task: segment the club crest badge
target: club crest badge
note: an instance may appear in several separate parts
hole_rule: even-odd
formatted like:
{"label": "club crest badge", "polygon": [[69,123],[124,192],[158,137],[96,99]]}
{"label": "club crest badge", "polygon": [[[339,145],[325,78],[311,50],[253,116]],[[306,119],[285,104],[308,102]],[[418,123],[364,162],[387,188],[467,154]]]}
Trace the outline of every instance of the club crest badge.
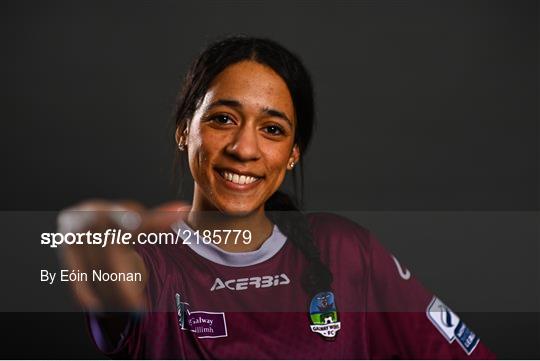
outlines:
{"label": "club crest badge", "polygon": [[320,334],[325,340],[334,340],[341,327],[336,306],[334,294],[328,291],[326,292],[321,292],[315,295],[311,301],[309,310],[310,326],[312,331]]}

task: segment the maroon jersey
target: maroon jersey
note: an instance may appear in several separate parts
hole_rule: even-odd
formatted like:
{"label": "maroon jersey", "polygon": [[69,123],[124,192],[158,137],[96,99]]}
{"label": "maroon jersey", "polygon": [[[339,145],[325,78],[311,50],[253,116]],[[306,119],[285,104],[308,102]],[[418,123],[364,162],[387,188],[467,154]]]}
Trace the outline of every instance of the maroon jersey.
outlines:
{"label": "maroon jersey", "polygon": [[[298,249],[275,227],[273,233],[257,251],[231,254],[214,245],[191,240],[191,244],[144,247],[137,248],[148,269],[147,299],[149,311],[131,321],[117,344],[106,346],[99,326],[93,317],[89,317],[90,330],[97,345],[110,356],[146,359],[197,358],[226,359],[375,359],[405,358],[482,359],[494,357],[473,332],[444,304],[420,285],[405,267],[384,249],[367,230],[344,218],[327,214],[308,215],[315,241],[320,250],[322,260],[330,269],[334,278],[331,290],[323,290],[310,300],[299,282],[307,261]],[[175,232],[190,232],[189,227],[183,223],[175,226]]]}

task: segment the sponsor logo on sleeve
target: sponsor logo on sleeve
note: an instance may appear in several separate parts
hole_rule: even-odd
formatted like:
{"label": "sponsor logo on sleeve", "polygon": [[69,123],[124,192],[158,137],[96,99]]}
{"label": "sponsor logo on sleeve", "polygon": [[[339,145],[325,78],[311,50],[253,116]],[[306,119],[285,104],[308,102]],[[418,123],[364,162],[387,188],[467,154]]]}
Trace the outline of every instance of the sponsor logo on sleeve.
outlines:
{"label": "sponsor logo on sleeve", "polygon": [[472,332],[461,320],[457,326],[455,330],[455,335],[459,344],[460,344],[468,355],[472,353],[479,342],[479,337]]}
{"label": "sponsor logo on sleeve", "polygon": [[441,300],[434,296],[426,311],[427,317],[447,340],[451,344],[455,339],[468,355],[469,355],[473,352],[479,342],[479,338],[460,320],[458,316],[449,309]]}
{"label": "sponsor logo on sleeve", "polygon": [[175,297],[178,320],[180,329],[184,331],[189,331],[195,334],[196,338],[210,338],[227,337],[227,327],[224,312],[218,312],[196,311],[191,311],[189,303],[183,302],[180,295],[176,293]]}

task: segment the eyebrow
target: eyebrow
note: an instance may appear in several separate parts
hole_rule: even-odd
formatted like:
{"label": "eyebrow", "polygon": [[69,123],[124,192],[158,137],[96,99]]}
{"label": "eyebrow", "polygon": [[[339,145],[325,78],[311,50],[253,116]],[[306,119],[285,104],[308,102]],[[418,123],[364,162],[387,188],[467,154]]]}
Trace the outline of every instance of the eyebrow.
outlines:
{"label": "eyebrow", "polygon": [[[236,100],[230,99],[218,99],[208,105],[206,109],[207,111],[221,105],[230,107],[238,109],[243,109],[242,103]],[[261,112],[270,116],[280,118],[286,121],[292,128],[293,126],[292,121],[288,118],[284,112],[274,109],[267,107],[261,108]]]}

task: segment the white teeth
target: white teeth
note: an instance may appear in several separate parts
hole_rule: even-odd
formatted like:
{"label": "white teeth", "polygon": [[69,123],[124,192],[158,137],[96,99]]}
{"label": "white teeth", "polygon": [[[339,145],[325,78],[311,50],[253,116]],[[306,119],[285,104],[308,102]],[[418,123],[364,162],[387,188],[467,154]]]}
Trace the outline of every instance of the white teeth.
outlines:
{"label": "white teeth", "polygon": [[222,171],[222,176],[227,180],[234,183],[243,185],[244,184],[249,184],[254,182],[259,179],[258,178],[250,176],[242,175],[233,173],[226,171]]}

